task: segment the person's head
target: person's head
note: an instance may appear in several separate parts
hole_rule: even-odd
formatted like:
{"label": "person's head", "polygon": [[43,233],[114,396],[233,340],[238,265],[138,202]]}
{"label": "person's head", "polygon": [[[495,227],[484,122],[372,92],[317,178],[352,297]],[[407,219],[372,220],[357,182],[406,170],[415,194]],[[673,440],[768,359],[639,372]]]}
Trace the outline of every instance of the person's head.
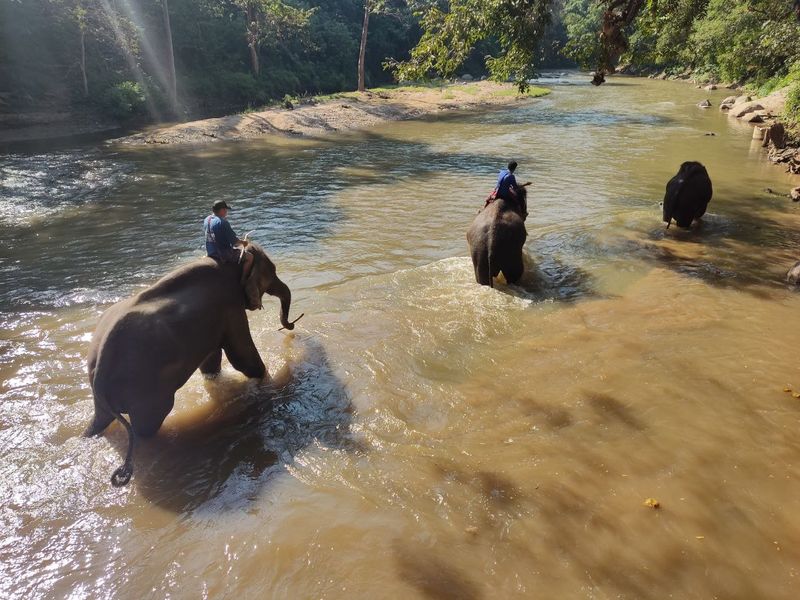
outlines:
{"label": "person's head", "polygon": [[513,173],[516,169],[518,165],[516,161],[512,161],[508,163],[508,168],[509,172]]}
{"label": "person's head", "polygon": [[217,201],[212,205],[212,210],[215,215],[222,218],[226,218],[229,208],[229,207],[225,201]]}

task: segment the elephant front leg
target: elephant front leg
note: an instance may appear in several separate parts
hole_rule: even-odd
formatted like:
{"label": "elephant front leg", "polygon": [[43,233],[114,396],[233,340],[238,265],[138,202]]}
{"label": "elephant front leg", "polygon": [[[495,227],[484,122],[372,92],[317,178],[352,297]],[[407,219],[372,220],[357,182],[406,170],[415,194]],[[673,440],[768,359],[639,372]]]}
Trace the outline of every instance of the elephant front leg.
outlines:
{"label": "elephant front leg", "polygon": [[266,374],[266,368],[252,339],[246,316],[242,310],[242,315],[234,320],[230,329],[226,334],[223,343],[223,348],[228,359],[233,367],[248,377],[262,379]]}
{"label": "elephant front leg", "polygon": [[207,377],[213,377],[219,374],[221,370],[222,352],[222,348],[218,348],[209,354],[201,364],[199,368],[202,374]]}

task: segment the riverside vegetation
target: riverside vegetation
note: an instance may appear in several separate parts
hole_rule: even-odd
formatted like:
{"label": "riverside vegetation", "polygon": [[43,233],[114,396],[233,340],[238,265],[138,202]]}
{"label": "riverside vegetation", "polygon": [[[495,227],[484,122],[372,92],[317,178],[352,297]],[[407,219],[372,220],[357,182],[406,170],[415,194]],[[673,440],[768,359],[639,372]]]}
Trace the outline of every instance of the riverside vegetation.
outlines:
{"label": "riverside vegetation", "polygon": [[612,71],[620,61],[636,69],[655,68],[672,75],[690,71],[702,79],[736,81],[761,94],[789,85],[785,119],[795,130],[800,120],[800,26],[792,0],[713,0],[662,2],[647,0],[315,0],[0,0],[4,42],[0,47],[0,114],[5,122],[46,120],[56,113],[117,122],[217,115],[259,106],[291,96],[331,93],[406,80],[463,75],[517,81],[522,88],[539,68],[571,65]]}

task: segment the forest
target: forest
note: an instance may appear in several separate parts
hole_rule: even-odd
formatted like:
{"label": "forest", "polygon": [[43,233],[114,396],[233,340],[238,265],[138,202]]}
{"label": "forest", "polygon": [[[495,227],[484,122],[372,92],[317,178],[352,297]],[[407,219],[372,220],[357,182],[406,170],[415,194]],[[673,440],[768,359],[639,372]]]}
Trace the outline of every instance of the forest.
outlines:
{"label": "forest", "polygon": [[622,63],[636,73],[648,70],[677,74],[691,72],[696,79],[744,83],[762,92],[793,84],[788,107],[790,121],[800,112],[800,3],[779,0],[0,0],[0,112],[43,110],[84,111],[117,120],[156,120],[218,114],[256,107],[291,96],[315,95],[387,84],[461,75],[525,82],[543,68],[576,67],[612,72]]}

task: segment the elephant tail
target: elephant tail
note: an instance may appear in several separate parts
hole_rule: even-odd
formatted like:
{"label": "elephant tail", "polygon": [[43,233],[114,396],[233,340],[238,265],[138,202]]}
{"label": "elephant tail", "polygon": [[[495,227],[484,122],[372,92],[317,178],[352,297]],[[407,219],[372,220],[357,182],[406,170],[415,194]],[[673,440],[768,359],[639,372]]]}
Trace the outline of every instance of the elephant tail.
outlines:
{"label": "elephant tail", "polygon": [[117,487],[122,487],[128,484],[133,474],[133,453],[135,436],[131,424],[121,414],[114,412],[113,415],[123,426],[127,430],[128,438],[128,446],[124,463],[114,471],[111,477],[112,486]]}
{"label": "elephant tail", "polygon": [[103,406],[108,413],[121,423],[127,432],[128,436],[128,447],[123,465],[117,468],[113,473],[111,477],[111,484],[115,487],[122,487],[128,484],[133,474],[133,458],[134,442],[135,436],[131,425],[125,417],[120,413],[114,410],[101,394],[99,396],[95,390],[95,397]]}

